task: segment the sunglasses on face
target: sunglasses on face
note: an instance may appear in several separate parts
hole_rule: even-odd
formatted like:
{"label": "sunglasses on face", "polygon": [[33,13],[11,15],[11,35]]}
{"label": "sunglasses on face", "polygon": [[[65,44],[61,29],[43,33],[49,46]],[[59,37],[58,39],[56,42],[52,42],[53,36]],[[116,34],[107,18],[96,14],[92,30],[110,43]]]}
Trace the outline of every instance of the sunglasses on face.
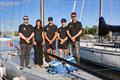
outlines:
{"label": "sunglasses on face", "polygon": [[23,20],[27,20],[29,19],[25,19]]}
{"label": "sunglasses on face", "polygon": [[61,21],[61,23],[67,23],[65,21]]}
{"label": "sunglasses on face", "polygon": [[54,20],[48,20],[50,22]]}
{"label": "sunglasses on face", "polygon": [[71,16],[72,18],[77,16]]}

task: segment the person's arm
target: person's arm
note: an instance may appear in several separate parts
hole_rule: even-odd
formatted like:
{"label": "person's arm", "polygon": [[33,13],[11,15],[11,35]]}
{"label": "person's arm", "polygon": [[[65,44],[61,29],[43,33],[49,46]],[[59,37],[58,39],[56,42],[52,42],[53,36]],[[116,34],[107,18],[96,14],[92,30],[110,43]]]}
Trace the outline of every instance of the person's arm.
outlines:
{"label": "person's arm", "polygon": [[57,39],[58,30],[56,25],[55,27],[55,34],[53,38],[51,40],[52,42]]}
{"label": "person's arm", "polygon": [[61,37],[60,39],[60,34],[58,32],[57,36],[60,41],[62,41]]}
{"label": "person's arm", "polygon": [[21,38],[27,42],[28,43],[30,43],[29,39],[25,37],[22,33],[19,33],[20,38]]}
{"label": "person's arm", "polygon": [[44,32],[45,39],[49,42],[51,42],[47,36],[46,32]]}
{"label": "person's arm", "polygon": [[56,31],[55,34],[52,40],[51,39],[52,43],[56,38],[58,33]]}
{"label": "person's arm", "polygon": [[65,37],[64,39],[61,39],[63,40],[59,43],[62,44],[69,38]]}
{"label": "person's arm", "polygon": [[35,33],[32,33],[29,38],[26,38],[26,42],[29,43],[30,43],[30,39],[33,38],[34,34]]}
{"label": "person's arm", "polygon": [[32,32],[32,33],[28,39],[29,41],[32,37],[33,39],[34,33],[35,32]]}
{"label": "person's arm", "polygon": [[80,36],[82,32],[81,28],[78,33],[72,38],[76,39],[79,35]]}
{"label": "person's arm", "polygon": [[26,37],[21,33],[19,33],[20,38],[23,38],[21,39],[26,40]]}
{"label": "person's arm", "polygon": [[37,44],[33,36],[33,44],[36,45]]}
{"label": "person's arm", "polygon": [[60,41],[63,42],[63,40],[64,39],[60,38],[60,33],[58,33],[57,36]]}
{"label": "person's arm", "polygon": [[74,37],[71,36],[68,30],[67,31],[68,38],[69,36],[72,41],[72,42],[76,42],[75,41]]}
{"label": "person's arm", "polygon": [[19,37],[23,39],[24,40],[26,40],[26,38],[22,33],[22,29],[23,31],[22,26],[23,25],[20,25],[18,31]]}
{"label": "person's arm", "polygon": [[68,40],[68,37],[65,37],[64,40],[64,42]]}
{"label": "person's arm", "polygon": [[81,22],[78,22],[79,30],[79,32],[72,38],[76,39],[77,37],[81,35],[82,31],[82,26]]}
{"label": "person's arm", "polygon": [[71,40],[72,36],[71,36],[69,31],[67,29],[67,33],[68,37],[70,37]]}
{"label": "person's arm", "polygon": [[42,36],[43,40],[42,45],[43,45],[45,41],[44,36],[44,32],[42,30]]}

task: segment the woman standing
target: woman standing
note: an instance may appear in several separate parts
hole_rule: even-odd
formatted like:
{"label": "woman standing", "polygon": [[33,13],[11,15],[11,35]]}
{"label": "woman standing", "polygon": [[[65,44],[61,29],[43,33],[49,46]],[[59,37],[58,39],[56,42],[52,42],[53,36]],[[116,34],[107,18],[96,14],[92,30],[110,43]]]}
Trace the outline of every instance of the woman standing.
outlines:
{"label": "woman standing", "polygon": [[59,55],[62,59],[62,51],[64,51],[64,56],[67,56],[68,55],[67,48],[67,44],[68,46],[67,41],[68,40],[67,33],[67,28],[66,24],[67,20],[64,18],[62,18],[61,21],[62,26],[58,29],[58,45],[59,51]]}
{"label": "woman standing", "polygon": [[44,39],[43,30],[41,22],[42,21],[38,19],[37,21],[36,19],[36,26],[34,28],[34,36],[33,40],[34,48],[34,61],[35,65],[42,67],[43,67],[43,47]]}

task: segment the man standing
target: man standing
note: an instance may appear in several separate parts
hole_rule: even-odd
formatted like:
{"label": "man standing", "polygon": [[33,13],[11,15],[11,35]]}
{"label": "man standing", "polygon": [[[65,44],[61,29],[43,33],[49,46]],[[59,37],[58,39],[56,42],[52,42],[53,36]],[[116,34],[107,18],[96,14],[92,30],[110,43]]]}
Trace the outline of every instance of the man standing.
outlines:
{"label": "man standing", "polygon": [[[50,17],[48,19],[49,24],[48,22],[48,25],[45,26],[44,31],[45,40],[46,44],[47,54],[50,54],[50,49],[52,49],[53,56],[54,55],[56,55],[56,44],[57,30],[57,26],[53,23],[53,19],[54,18]],[[50,56],[48,56],[47,62],[51,61],[50,60]],[[55,58],[52,59],[55,60]]]}
{"label": "man standing", "polygon": [[25,67],[29,68],[30,70],[31,66],[29,66],[30,51],[31,49],[32,43],[32,39],[34,35],[34,30],[32,25],[30,25],[28,21],[29,17],[28,16],[24,16],[23,19],[24,23],[23,21],[23,24],[20,25],[19,28],[18,32],[20,37],[20,45],[21,51],[20,64],[20,70],[23,70],[24,66],[24,61],[25,63]]}
{"label": "man standing", "polygon": [[68,25],[67,33],[70,39],[72,51],[73,56],[75,57],[78,65],[80,65],[80,52],[79,54],[80,48],[79,42],[80,40],[80,36],[82,32],[82,26],[81,22],[77,21],[77,17],[76,19],[77,14],[74,12],[71,13],[72,23],[71,21]]}

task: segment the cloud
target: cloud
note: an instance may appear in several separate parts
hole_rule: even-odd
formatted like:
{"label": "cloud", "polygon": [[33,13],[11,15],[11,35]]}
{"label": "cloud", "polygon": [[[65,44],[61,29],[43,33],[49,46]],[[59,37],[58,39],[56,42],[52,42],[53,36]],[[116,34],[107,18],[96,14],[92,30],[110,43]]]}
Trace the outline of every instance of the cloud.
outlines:
{"label": "cloud", "polygon": [[3,2],[1,1],[0,3],[0,7],[3,7],[12,6],[20,4],[20,2]]}

